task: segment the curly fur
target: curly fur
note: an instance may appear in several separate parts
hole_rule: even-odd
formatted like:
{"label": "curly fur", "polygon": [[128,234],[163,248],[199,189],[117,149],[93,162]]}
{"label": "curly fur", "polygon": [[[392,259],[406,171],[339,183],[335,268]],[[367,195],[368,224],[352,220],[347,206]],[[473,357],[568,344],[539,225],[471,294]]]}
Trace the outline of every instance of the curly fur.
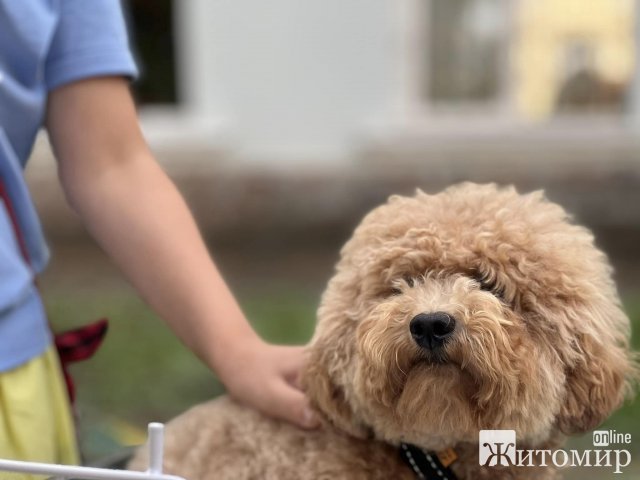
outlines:
{"label": "curly fur", "polygon": [[[194,479],[224,479],[413,478],[413,474],[400,461],[394,447],[405,441],[433,451],[454,446],[461,457],[452,467],[460,479],[557,478],[551,469],[488,468],[477,465],[477,437],[480,429],[515,429],[522,448],[548,448],[560,445],[565,434],[585,432],[597,426],[621,404],[636,374],[635,360],[629,349],[629,321],[623,313],[606,256],[595,245],[590,231],[572,223],[563,208],[545,199],[541,191],[519,196],[515,189],[465,183],[431,196],[419,191],[412,197],[395,196],[366,216],[342,250],[341,258],[323,296],[303,383],[312,401],[325,420],[321,431],[306,433],[246,409],[225,398],[198,407],[168,424],[167,470]],[[417,347],[409,332],[409,322],[417,313],[443,311],[456,318],[456,332],[437,357]],[[133,465],[143,464],[140,454]]]}

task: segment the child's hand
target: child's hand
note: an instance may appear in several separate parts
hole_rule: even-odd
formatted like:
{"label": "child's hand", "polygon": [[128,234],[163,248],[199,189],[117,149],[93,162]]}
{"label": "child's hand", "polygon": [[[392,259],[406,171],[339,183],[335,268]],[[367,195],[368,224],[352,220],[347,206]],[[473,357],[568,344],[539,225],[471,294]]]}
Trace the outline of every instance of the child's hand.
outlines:
{"label": "child's hand", "polygon": [[305,361],[304,348],[296,346],[281,346],[268,344],[259,339],[229,348],[222,365],[218,365],[217,371],[230,394],[239,401],[255,408],[271,416],[285,420],[307,429],[316,428],[319,424],[318,420],[303,392],[299,389],[298,378]]}

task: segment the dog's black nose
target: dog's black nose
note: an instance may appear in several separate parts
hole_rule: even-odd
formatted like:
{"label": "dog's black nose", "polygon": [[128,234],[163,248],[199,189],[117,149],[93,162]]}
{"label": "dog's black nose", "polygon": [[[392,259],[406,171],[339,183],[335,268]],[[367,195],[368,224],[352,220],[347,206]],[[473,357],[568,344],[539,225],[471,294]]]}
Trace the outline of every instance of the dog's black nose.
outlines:
{"label": "dog's black nose", "polygon": [[455,321],[453,317],[444,312],[435,312],[433,313],[422,313],[415,316],[410,323],[410,331],[414,340],[420,347],[433,350],[443,345],[448,338],[452,335],[455,329]]}

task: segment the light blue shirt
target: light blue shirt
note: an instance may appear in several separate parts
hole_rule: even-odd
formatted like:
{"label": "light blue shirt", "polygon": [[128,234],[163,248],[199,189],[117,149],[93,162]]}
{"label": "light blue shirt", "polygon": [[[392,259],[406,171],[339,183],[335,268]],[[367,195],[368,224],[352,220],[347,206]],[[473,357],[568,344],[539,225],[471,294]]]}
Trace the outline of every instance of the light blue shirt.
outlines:
{"label": "light blue shirt", "polygon": [[25,240],[30,259],[30,265],[23,259],[5,206],[0,200],[0,371],[15,367],[43,352],[50,343],[51,338],[42,304],[33,283],[33,276],[42,271],[47,263],[49,254],[38,218],[23,178],[23,170],[43,121],[47,94],[57,87],[84,78],[108,75],[136,76],[137,72],[129,48],[119,0],[0,0],[0,178],[8,192]]}

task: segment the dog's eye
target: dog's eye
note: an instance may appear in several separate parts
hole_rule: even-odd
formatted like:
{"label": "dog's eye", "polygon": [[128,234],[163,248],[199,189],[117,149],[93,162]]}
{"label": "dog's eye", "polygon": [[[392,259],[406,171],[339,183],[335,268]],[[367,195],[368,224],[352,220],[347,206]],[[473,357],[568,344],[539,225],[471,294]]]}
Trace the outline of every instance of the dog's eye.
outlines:
{"label": "dog's eye", "polygon": [[407,275],[405,275],[400,278],[393,280],[390,287],[385,291],[383,296],[387,297],[401,295],[406,288],[407,287],[412,288],[415,284],[415,279]]}
{"label": "dog's eye", "polygon": [[379,298],[383,299],[398,296],[402,294],[402,293],[401,289],[393,286],[389,286],[388,288],[385,288],[379,291],[376,296]]}
{"label": "dog's eye", "polygon": [[484,291],[493,292],[495,288],[495,284],[494,282],[490,282],[479,280],[476,281],[480,284],[480,289]]}
{"label": "dog's eye", "polygon": [[502,298],[502,291],[497,285],[495,279],[491,279],[479,274],[474,274],[473,278],[479,285],[481,290],[486,291],[493,294],[498,298]]}
{"label": "dog's eye", "polygon": [[415,283],[414,278],[408,275],[404,275],[403,277],[403,281],[410,287],[414,287]]}

